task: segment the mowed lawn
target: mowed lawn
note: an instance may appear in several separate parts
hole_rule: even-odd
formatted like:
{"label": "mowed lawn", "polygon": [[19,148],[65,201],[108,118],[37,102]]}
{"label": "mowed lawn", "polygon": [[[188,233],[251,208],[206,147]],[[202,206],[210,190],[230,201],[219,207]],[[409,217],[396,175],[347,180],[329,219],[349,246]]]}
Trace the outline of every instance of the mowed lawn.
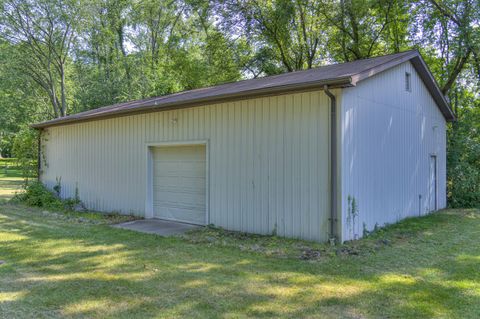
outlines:
{"label": "mowed lawn", "polygon": [[[1,204],[0,209],[0,260],[5,261],[0,267],[0,318],[249,318],[253,317],[268,318],[479,318],[480,311],[480,212],[471,210],[448,210],[418,219],[410,219],[366,240],[362,240],[353,245],[336,248],[305,242],[266,237],[254,237],[207,229],[181,238],[166,238],[117,229],[104,224],[91,223],[73,213],[67,218],[58,218],[63,216],[17,205]],[[308,260],[298,258],[306,251],[315,258]]]}
{"label": "mowed lawn", "polygon": [[6,159],[0,158],[0,202],[10,199],[15,193],[21,190],[23,184],[23,180],[21,176],[21,173],[17,166],[15,159]]}

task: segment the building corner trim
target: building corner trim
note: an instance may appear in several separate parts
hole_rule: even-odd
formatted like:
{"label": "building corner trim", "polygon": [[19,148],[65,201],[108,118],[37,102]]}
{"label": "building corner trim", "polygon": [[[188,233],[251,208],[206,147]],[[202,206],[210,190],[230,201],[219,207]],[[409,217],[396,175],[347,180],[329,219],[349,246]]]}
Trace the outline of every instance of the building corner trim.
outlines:
{"label": "building corner trim", "polygon": [[41,182],[41,162],[42,158],[41,153],[41,136],[43,131],[44,130],[40,129],[38,131],[37,151],[37,178],[38,182]]}

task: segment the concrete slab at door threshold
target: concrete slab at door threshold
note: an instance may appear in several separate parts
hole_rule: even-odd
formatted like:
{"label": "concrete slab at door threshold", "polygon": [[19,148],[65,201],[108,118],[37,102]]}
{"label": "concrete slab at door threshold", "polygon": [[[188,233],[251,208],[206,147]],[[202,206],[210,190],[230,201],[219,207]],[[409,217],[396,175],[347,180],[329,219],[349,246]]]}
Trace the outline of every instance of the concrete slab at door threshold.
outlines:
{"label": "concrete slab at door threshold", "polygon": [[113,227],[118,228],[131,230],[144,233],[154,234],[162,236],[170,236],[179,235],[193,229],[199,228],[200,226],[177,222],[155,219],[147,219],[143,220],[139,220],[127,222],[119,224],[113,225]]}

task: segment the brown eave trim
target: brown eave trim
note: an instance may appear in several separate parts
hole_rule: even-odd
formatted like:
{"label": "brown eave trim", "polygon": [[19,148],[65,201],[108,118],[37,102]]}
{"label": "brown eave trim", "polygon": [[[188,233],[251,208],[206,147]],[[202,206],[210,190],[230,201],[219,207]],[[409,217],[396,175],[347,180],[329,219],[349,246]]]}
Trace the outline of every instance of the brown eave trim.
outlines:
{"label": "brown eave trim", "polygon": [[358,82],[371,77],[375,75],[391,68],[397,65],[401,64],[410,60],[419,54],[415,50],[409,53],[397,58],[376,66],[352,76],[352,85],[356,85]]}
{"label": "brown eave trim", "polygon": [[78,114],[31,125],[32,128],[39,129],[48,127],[64,125],[118,117],[176,109],[179,109],[238,100],[242,100],[275,95],[305,92],[315,90],[323,90],[323,86],[328,84],[330,88],[341,88],[351,86],[351,77],[335,78],[337,79],[310,82],[306,82],[299,84],[280,86],[262,89],[258,89],[208,97],[168,103],[160,103],[155,105],[155,101],[152,101],[151,104],[139,107],[102,113],[83,116],[79,112]]}

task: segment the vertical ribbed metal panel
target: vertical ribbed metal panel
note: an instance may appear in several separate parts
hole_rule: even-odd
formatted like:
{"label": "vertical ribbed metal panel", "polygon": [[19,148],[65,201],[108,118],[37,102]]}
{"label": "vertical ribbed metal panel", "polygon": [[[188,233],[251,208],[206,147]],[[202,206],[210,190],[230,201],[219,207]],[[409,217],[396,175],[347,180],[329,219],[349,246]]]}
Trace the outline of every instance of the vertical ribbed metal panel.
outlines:
{"label": "vertical ribbed metal panel", "polygon": [[[429,161],[431,155],[436,155],[438,163],[438,208],[446,208],[446,122],[428,91],[411,64],[408,62],[360,83],[355,87],[343,90],[341,108],[342,138],[342,202],[343,240],[351,239],[356,236],[362,236],[364,228],[370,231],[377,225],[382,226],[388,223],[393,223],[406,217],[423,215],[428,212],[429,177]],[[358,217],[354,222],[348,223],[348,195],[355,199],[358,205]],[[405,72],[411,73],[411,91],[405,89]]]}
{"label": "vertical ribbed metal panel", "polygon": [[280,235],[316,240],[326,240],[328,231],[329,197],[329,125],[328,100],[322,91],[302,93],[283,95],[115,118],[48,128],[46,134],[45,148],[48,167],[43,168],[42,179],[49,188],[54,186],[56,177],[62,177],[62,197],[73,197],[77,186],[80,197],[89,208],[104,211],[114,211],[144,215],[147,183],[147,143],[208,140],[209,146],[209,217],[211,223],[228,229],[267,234],[275,231]]}

